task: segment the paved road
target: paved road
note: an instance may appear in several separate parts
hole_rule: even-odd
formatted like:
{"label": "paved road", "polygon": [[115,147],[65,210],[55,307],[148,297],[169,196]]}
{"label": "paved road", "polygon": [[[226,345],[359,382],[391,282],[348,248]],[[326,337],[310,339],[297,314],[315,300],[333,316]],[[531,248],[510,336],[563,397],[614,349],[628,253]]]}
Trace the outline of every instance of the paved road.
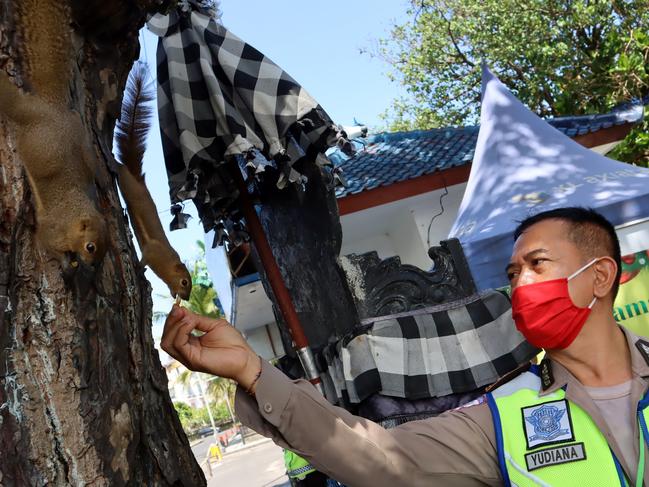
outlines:
{"label": "paved road", "polygon": [[[206,437],[201,441],[197,443],[192,446],[192,450],[196,459],[201,463],[205,458],[210,444],[211,444],[216,442],[215,437],[211,435]],[[240,437],[238,434],[237,437],[238,441],[234,441],[234,436],[231,440],[231,444],[240,443]]]}
{"label": "paved road", "polygon": [[[271,442],[267,441],[249,448],[226,455],[221,463],[212,463],[212,479],[207,474],[208,487],[222,487],[226,486],[247,487],[289,487],[288,478],[286,477],[282,449]],[[197,457],[199,463],[203,458]]]}
{"label": "paved road", "polygon": [[[192,450],[196,459],[201,462],[205,459],[210,444],[215,443],[216,441],[213,435],[210,435],[201,440],[199,443],[195,443],[192,447]],[[228,445],[225,450],[221,450],[224,452],[229,452],[238,450],[242,445],[241,439],[241,435],[237,434],[230,438]],[[249,441],[248,436],[246,441]]]}

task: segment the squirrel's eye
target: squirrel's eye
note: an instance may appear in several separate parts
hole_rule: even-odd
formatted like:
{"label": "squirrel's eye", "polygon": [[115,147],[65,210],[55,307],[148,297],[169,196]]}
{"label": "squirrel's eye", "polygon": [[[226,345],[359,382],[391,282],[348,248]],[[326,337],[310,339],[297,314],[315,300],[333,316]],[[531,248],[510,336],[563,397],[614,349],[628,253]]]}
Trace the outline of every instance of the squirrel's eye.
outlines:
{"label": "squirrel's eye", "polygon": [[86,250],[91,254],[95,252],[96,248],[94,244],[92,243],[87,243],[86,246]]}
{"label": "squirrel's eye", "polygon": [[186,279],[182,279],[181,283],[183,286],[187,286],[188,284],[188,280]]}

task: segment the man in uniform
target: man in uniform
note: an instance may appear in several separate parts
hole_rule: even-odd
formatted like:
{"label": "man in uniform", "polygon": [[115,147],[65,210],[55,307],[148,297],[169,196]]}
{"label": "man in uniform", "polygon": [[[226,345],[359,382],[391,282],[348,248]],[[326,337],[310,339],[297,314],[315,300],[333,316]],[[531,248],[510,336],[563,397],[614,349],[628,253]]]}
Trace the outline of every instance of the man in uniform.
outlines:
{"label": "man in uniform", "polygon": [[[578,485],[582,486],[649,485],[649,474],[645,474],[649,398],[644,398],[649,384],[649,342],[619,327],[611,312],[620,274],[620,248],[613,226],[597,212],[581,208],[564,208],[541,213],[522,222],[516,231],[513,254],[506,270],[512,286],[512,311],[515,325],[531,343],[547,350],[545,361],[503,384],[470,405],[427,420],[411,422],[390,430],[329,404],[306,380],[292,381],[257,356],[234,328],[224,321],[201,317],[174,306],[165,325],[162,347],[189,368],[232,378],[240,384],[237,393],[237,415],[247,425],[307,459],[314,467],[349,486],[425,486]],[[206,333],[199,338],[190,333],[195,329]]]}
{"label": "man in uniform", "polygon": [[284,459],[287,475],[288,476],[292,487],[327,487],[327,476],[322,473],[317,471],[308,461],[288,449],[284,449]]}

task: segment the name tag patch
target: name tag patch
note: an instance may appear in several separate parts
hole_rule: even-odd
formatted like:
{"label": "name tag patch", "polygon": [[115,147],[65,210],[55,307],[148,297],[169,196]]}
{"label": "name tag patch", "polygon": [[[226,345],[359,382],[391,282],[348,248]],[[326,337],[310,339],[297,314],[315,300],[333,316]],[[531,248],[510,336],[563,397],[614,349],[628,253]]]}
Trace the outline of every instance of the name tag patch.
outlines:
{"label": "name tag patch", "polygon": [[525,457],[528,471],[532,471],[544,467],[578,461],[587,459],[583,443],[578,443],[569,445],[554,447],[526,454]]}
{"label": "name tag patch", "polygon": [[544,445],[569,442],[574,440],[569,407],[566,400],[559,400],[524,408],[522,410],[524,427],[526,435],[527,447],[528,450]]}

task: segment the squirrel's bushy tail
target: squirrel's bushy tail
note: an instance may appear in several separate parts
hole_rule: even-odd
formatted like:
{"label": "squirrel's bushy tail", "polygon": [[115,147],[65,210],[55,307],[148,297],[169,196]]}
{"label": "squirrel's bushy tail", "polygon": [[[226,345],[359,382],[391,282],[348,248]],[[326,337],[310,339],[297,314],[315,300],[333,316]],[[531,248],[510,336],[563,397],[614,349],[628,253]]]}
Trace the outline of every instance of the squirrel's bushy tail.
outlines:
{"label": "squirrel's bushy tail", "polygon": [[178,295],[184,299],[188,299],[191,291],[191,276],[177,253],[170,244],[163,229],[155,204],[145,183],[142,171],[142,164],[152,112],[149,102],[154,99],[154,94],[147,83],[148,75],[146,67],[140,63],[136,63],[129,76],[123,99],[121,118],[116,125],[115,136],[115,153],[121,164],[117,168],[119,186],[125,201],[132,225],[142,253],[142,263],[147,265],[169,286],[172,296]]}
{"label": "squirrel's bushy tail", "polygon": [[116,123],[115,130],[116,154],[119,161],[126,166],[131,174],[139,181],[144,181],[144,175],[142,169],[142,162],[145,150],[147,136],[151,126],[151,119],[153,112],[153,108],[150,103],[155,97],[152,84],[149,80],[149,74],[146,64],[137,61],[131,70],[124,93],[120,120]]}

